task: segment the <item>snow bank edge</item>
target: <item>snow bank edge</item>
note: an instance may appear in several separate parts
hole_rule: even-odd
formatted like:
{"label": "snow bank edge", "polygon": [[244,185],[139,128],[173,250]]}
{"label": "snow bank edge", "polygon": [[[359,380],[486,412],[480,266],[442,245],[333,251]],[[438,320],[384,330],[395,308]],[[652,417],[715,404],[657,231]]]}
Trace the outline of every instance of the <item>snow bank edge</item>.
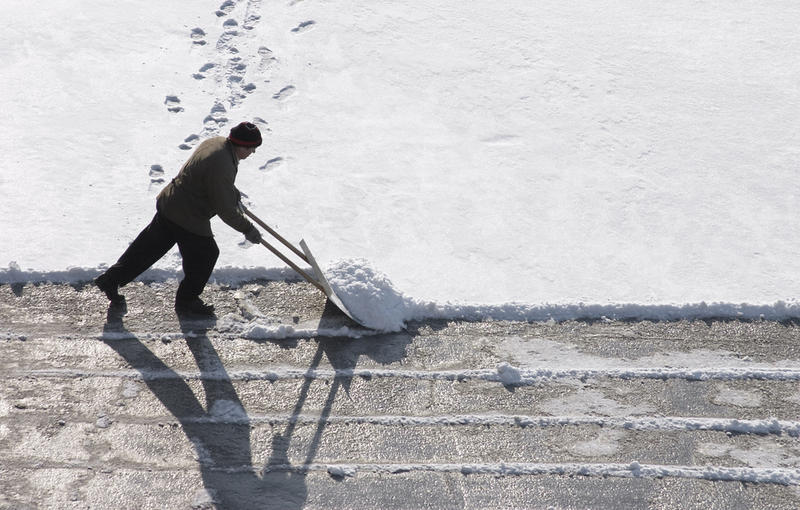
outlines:
{"label": "snow bank edge", "polygon": [[[598,304],[584,303],[528,304],[515,302],[502,304],[474,304],[425,302],[404,296],[403,322],[432,320],[503,321],[543,322],[550,321],[587,320],[677,321],[682,320],[758,320],[781,321],[800,320],[800,302],[779,300],[772,303],[744,303],[710,302],[657,304],[647,303],[618,303]],[[105,268],[70,268],[59,271],[46,271],[22,270],[13,262],[7,269],[0,269],[0,284],[56,283],[83,284],[89,282],[102,272]],[[298,281],[299,277],[288,268],[243,268],[223,267],[215,269],[212,281],[233,285],[239,285],[257,280]],[[183,278],[181,270],[159,269],[150,269],[138,279],[145,281],[164,281]]]}

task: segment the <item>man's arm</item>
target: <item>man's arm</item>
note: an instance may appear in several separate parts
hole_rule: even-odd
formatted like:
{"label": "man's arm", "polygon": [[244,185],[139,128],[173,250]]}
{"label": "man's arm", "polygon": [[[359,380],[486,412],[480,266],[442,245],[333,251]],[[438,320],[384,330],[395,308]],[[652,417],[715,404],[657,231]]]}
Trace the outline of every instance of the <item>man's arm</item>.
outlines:
{"label": "man's arm", "polygon": [[209,195],[213,209],[222,220],[231,227],[240,232],[245,233],[254,230],[254,226],[243,214],[239,207],[239,201],[240,195],[234,184],[233,173],[222,171],[212,172],[212,176],[210,183]]}

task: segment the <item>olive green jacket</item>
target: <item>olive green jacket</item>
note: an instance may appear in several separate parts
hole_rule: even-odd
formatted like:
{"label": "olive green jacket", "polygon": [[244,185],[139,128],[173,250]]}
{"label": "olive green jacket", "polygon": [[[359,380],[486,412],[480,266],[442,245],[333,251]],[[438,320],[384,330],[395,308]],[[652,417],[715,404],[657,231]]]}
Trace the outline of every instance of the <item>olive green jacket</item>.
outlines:
{"label": "olive green jacket", "polygon": [[157,208],[167,219],[193,233],[212,238],[210,219],[217,214],[226,224],[243,233],[252,228],[252,223],[243,215],[238,206],[239,200],[239,193],[234,184],[237,173],[238,163],[232,144],[224,137],[213,137],[202,142],[183,166],[178,174],[159,194],[157,200]]}

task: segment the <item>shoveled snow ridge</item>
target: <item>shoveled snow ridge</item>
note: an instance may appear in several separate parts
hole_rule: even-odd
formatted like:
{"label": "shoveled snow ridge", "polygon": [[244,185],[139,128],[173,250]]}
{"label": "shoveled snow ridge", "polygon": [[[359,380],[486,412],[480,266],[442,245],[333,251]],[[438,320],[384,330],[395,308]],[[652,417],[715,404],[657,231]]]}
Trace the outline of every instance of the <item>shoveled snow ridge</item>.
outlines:
{"label": "shoveled snow ridge", "polygon": [[[614,303],[602,304],[580,303],[546,303],[538,304],[512,303],[496,304],[438,303],[407,297],[397,290],[386,276],[370,267],[367,261],[355,259],[338,262],[326,270],[332,286],[348,308],[365,326],[379,332],[399,331],[410,321],[438,320],[497,321],[501,320],[534,322],[580,320],[643,320],[664,321],[720,319],[788,321],[800,319],[800,301],[777,301],[773,303],[743,303],[707,302],[676,304]],[[102,272],[102,268],[73,268],[63,271],[47,272],[23,271],[13,262],[8,269],[0,270],[0,284],[42,283],[87,283]],[[297,275],[289,269],[243,268],[224,267],[215,270],[212,281],[234,285],[239,285],[259,279],[297,281]],[[292,328],[254,323],[250,329],[238,333],[259,338],[294,338],[312,336],[363,336],[367,332],[359,328],[329,331],[296,330]],[[182,272],[175,270],[151,269],[139,278],[146,281],[163,281],[182,278]]]}
{"label": "shoveled snow ridge", "polygon": [[[53,368],[10,372],[0,375],[0,379],[27,377],[81,378],[90,377],[120,378],[139,380],[162,380],[166,379],[251,381],[260,380],[272,381],[300,379],[331,380],[337,378],[390,378],[424,380],[460,381],[477,380],[507,384],[496,369],[432,370],[366,369],[311,369],[279,368],[266,370],[194,371],[155,370],[143,371],[130,369],[110,370],[89,370]],[[521,376],[517,386],[531,385],[554,380],[577,380],[593,378],[626,379],[679,379],[699,381],[718,380],[726,381],[743,380],[800,381],[800,368],[754,368],[657,368],[559,369],[519,369]]]}
{"label": "shoveled snow ridge", "polygon": [[332,469],[338,472],[348,473],[352,476],[359,472],[382,474],[396,474],[414,472],[459,473],[466,475],[520,476],[525,475],[555,475],[601,477],[646,478],[661,478],[665,477],[699,479],[713,481],[732,481],[756,483],[770,483],[784,485],[800,485],[800,470],[780,468],[751,468],[712,466],[701,467],[687,466],[647,465],[634,462],[628,464],[614,463],[514,463],[442,464],[419,463],[411,464],[381,464],[373,463],[337,465],[339,464],[267,465],[263,472],[294,472],[305,473],[313,471],[331,472]]}
{"label": "shoveled snow ridge", "polygon": [[[351,477],[361,473],[392,475],[420,472],[437,473],[453,473],[468,476],[488,475],[493,476],[533,476],[542,475],[655,479],[668,478],[678,478],[714,481],[728,481],[793,486],[800,485],[800,469],[780,468],[750,468],[746,467],[665,465],[643,464],[636,461],[629,463],[526,463],[522,462],[478,463],[362,463],[340,464],[329,463],[269,464],[259,469],[249,465],[216,467],[206,466],[207,471],[227,473],[277,473],[288,472],[302,474],[314,472],[323,472],[335,477]],[[96,469],[95,465],[83,462],[56,462],[44,463],[37,461],[35,465],[36,469],[49,468],[77,468]],[[154,471],[153,467],[147,467],[147,471]],[[169,468],[158,468],[163,472]]]}
{"label": "shoveled snow ridge", "polygon": [[[32,269],[23,269],[15,262],[11,262],[7,268],[0,270],[0,284],[51,283],[60,283],[77,284],[89,282],[105,271],[108,267],[104,266],[91,268],[83,267],[70,267],[64,270],[50,271],[39,271]],[[287,267],[281,268],[273,268],[255,267],[243,268],[224,266],[215,268],[211,281],[233,284],[240,284],[258,279],[298,281],[302,279],[299,275]],[[184,278],[181,269],[166,269],[153,267],[142,274],[137,280],[151,282],[160,282]]]}
{"label": "shoveled snow ridge", "polygon": [[648,416],[610,417],[589,415],[585,416],[534,416],[495,414],[481,415],[447,415],[425,416],[385,415],[351,416],[343,415],[321,417],[317,415],[247,415],[240,406],[238,414],[221,415],[213,410],[209,416],[183,417],[181,422],[229,424],[267,424],[271,425],[298,424],[308,425],[327,424],[397,426],[447,426],[499,426],[529,428],[543,428],[573,426],[590,426],[637,431],[705,431],[741,434],[787,436],[795,438],[800,437],[800,422],[774,419],[741,419],[659,416]]}

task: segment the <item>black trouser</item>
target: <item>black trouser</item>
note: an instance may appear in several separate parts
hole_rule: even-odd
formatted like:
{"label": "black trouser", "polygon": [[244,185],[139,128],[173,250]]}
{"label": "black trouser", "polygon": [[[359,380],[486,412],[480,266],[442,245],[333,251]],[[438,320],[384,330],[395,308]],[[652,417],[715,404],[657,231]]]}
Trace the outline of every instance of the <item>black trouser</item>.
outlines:
{"label": "black trouser", "polygon": [[184,278],[179,285],[176,296],[176,300],[190,300],[200,295],[211,275],[219,254],[219,249],[213,237],[206,237],[192,233],[170,221],[161,214],[157,212],[153,219],[131,244],[115,264],[108,269],[105,273],[110,282],[123,286],[129,283],[159,260],[177,243],[182,259]]}

